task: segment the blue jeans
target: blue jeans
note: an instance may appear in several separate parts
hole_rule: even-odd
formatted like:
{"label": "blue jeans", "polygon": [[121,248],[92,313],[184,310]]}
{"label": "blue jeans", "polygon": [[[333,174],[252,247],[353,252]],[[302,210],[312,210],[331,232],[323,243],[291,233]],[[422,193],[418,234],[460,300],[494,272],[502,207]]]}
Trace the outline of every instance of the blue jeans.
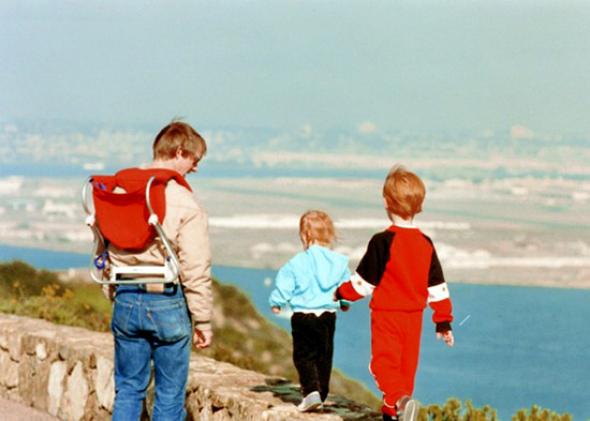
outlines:
{"label": "blue jeans", "polygon": [[140,287],[127,285],[117,287],[111,326],[115,342],[115,400],[112,421],[138,421],[141,416],[146,393],[150,378],[150,363],[153,358],[155,385],[155,398],[152,420],[183,420],[187,417],[184,405],[191,347],[192,331],[191,323],[181,286],[168,287],[163,294],[148,293]]}

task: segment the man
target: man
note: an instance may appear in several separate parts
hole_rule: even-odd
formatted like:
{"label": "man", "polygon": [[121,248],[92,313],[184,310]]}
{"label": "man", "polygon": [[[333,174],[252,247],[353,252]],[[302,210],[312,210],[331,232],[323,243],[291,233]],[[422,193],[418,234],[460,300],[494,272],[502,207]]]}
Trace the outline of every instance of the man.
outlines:
{"label": "man", "polygon": [[[196,348],[205,348],[210,345],[213,338],[211,324],[212,298],[210,270],[211,264],[207,216],[188,188],[171,179],[165,187],[165,219],[161,221],[164,232],[176,251],[180,267],[180,285],[161,284],[120,285],[107,291],[108,295],[114,298],[113,317],[111,326],[115,341],[115,384],[116,394],[113,415],[113,421],[139,420],[142,414],[146,391],[150,377],[150,362],[153,361],[155,382],[155,398],[152,420],[184,420],[186,416],[184,405],[192,338]],[[153,143],[153,162],[145,171],[152,169],[166,169],[175,171],[182,177],[197,170],[198,163],[206,153],[206,142],[188,123],[172,122],[161,130]],[[162,265],[164,257],[160,242],[156,239],[146,248],[138,252],[118,249],[113,246],[109,247],[109,259],[114,266]]]}

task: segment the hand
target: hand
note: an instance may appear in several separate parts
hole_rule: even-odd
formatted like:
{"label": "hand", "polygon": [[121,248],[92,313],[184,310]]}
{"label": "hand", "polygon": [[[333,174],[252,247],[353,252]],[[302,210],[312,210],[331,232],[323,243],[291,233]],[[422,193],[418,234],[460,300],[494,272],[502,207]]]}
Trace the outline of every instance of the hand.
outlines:
{"label": "hand", "polygon": [[206,348],[210,346],[212,342],[213,336],[213,332],[210,330],[202,331],[195,327],[193,338],[193,342],[196,347],[200,349]]}
{"label": "hand", "polygon": [[333,301],[340,301],[342,298],[339,293],[339,291],[337,287],[334,291],[333,297]]}
{"label": "hand", "polygon": [[453,334],[451,330],[447,330],[449,331],[441,332],[437,332],[436,336],[438,340],[442,339],[445,343],[447,345],[452,348],[454,344],[454,338]]}
{"label": "hand", "polygon": [[277,306],[273,306],[271,309],[274,314],[279,314],[281,310],[281,308]]}

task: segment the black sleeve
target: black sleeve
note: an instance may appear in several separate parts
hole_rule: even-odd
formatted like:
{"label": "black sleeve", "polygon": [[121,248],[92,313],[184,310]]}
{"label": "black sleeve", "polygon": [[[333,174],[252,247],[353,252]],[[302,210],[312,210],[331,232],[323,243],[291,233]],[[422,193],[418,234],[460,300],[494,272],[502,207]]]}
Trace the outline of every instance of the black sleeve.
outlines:
{"label": "black sleeve", "polygon": [[424,237],[428,240],[432,247],[432,253],[430,265],[428,283],[428,287],[436,286],[445,282],[444,276],[440,262],[438,258],[436,250],[431,240],[428,236],[424,235]]}
{"label": "black sleeve", "polygon": [[384,231],[373,236],[368,244],[367,249],[356,270],[357,273],[367,282],[373,285],[377,286],[380,282],[390,257],[390,248],[395,234],[390,231]]}

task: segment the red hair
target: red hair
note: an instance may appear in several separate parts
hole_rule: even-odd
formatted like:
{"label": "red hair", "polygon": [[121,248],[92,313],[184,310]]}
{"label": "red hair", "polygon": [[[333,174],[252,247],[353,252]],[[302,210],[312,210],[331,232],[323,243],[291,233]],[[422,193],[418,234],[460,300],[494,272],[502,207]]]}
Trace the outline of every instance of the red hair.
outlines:
{"label": "red hair", "polygon": [[417,175],[401,166],[394,166],[389,172],[385,180],[383,187],[383,196],[386,202],[388,211],[405,219],[410,219],[415,215],[421,212],[425,194],[425,187],[423,182]]}

